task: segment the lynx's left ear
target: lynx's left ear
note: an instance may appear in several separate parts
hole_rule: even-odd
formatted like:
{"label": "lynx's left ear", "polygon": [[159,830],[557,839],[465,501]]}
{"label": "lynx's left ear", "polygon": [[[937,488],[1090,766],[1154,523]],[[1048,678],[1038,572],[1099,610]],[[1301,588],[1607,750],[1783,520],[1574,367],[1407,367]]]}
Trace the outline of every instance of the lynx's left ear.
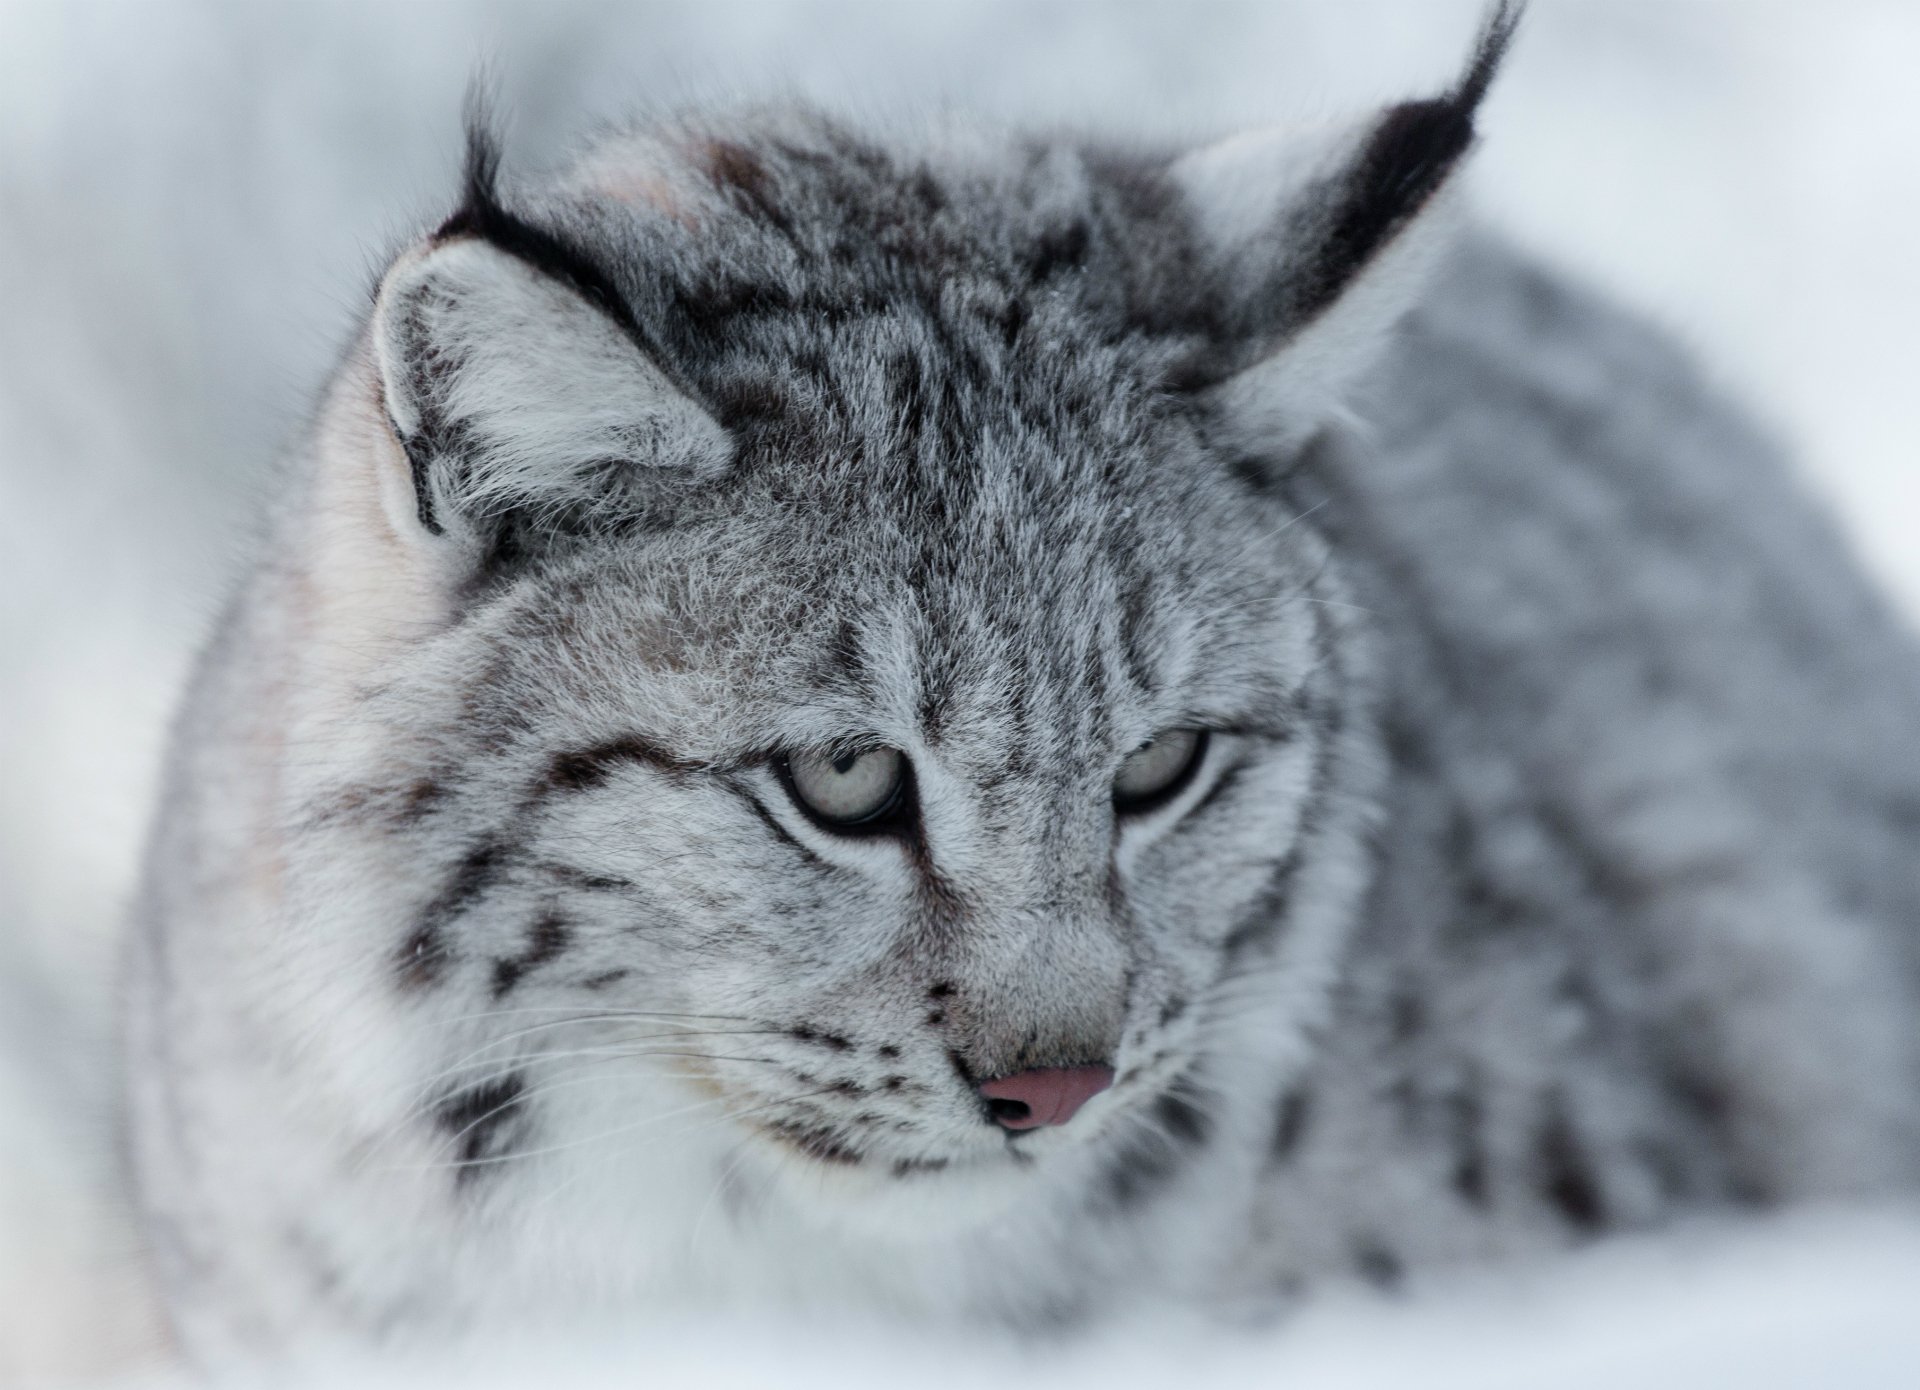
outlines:
{"label": "lynx's left ear", "polygon": [[1174,163],[1171,176],[1200,232],[1203,262],[1212,293],[1212,346],[1193,374],[1234,429],[1272,449],[1299,443],[1334,413],[1346,389],[1382,352],[1394,326],[1415,301],[1458,228],[1450,184],[1475,138],[1474,116],[1519,22],[1523,0],[1499,0],[1486,19],[1465,72],[1450,93],[1400,105],[1330,136],[1304,139],[1295,133],[1252,132],[1191,152]]}

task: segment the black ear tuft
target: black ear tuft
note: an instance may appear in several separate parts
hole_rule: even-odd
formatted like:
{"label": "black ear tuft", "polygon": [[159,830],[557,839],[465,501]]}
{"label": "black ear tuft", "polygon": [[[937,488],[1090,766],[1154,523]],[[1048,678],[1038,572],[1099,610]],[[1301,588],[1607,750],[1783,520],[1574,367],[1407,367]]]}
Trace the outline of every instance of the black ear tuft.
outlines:
{"label": "black ear tuft", "polygon": [[606,273],[585,252],[552,231],[507,208],[499,190],[503,146],[492,94],[484,78],[477,78],[468,88],[464,106],[465,152],[460,206],[432,234],[436,242],[466,235],[479,238],[565,284],[607,314],[643,349],[653,353],[655,346],[636,322],[629,306]]}
{"label": "black ear tuft", "polygon": [[465,139],[461,204],[433,233],[434,242],[465,236],[478,237],[573,290],[603,312],[684,391],[690,390],[671,368],[669,359],[637,319],[630,304],[609,275],[588,252],[568,238],[508,208],[499,188],[503,145],[491,82],[482,74],[469,85],[462,110]]}
{"label": "black ear tuft", "polygon": [[461,205],[435,235],[442,237],[480,228],[506,218],[498,196],[498,179],[502,156],[502,141],[495,112],[495,96],[488,78],[477,74],[468,87],[463,106],[463,127],[465,139]]}
{"label": "black ear tuft", "polygon": [[1441,186],[1474,141],[1474,117],[1521,20],[1526,0],[1498,0],[1484,21],[1468,67],[1452,90],[1441,96],[1389,108],[1374,129],[1343,184],[1312,265],[1303,271],[1296,311],[1307,318],[1325,308],[1355,276],[1421,209]]}

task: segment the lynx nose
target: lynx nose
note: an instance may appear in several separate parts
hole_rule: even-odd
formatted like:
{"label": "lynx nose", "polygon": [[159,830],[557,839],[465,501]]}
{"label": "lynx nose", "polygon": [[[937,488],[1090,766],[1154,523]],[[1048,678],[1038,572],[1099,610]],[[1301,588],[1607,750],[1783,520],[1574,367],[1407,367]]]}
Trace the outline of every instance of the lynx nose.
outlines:
{"label": "lynx nose", "polygon": [[1107,1065],[1086,1065],[1073,1067],[1035,1069],[981,1083],[978,1091],[987,1101],[990,1118],[1006,1130],[1017,1131],[1067,1123],[1088,1100],[1113,1084],[1114,1070]]}

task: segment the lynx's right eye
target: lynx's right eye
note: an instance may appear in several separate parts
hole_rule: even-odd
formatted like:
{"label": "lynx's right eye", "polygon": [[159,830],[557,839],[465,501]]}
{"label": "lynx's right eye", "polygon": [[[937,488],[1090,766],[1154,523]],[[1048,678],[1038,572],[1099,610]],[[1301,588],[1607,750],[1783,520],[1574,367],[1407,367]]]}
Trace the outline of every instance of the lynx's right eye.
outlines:
{"label": "lynx's right eye", "polygon": [[1135,815],[1150,811],[1172,800],[1191,780],[1205,756],[1209,740],[1205,730],[1173,729],[1162,732],[1132,752],[1122,763],[1113,783],[1114,806],[1122,815]]}
{"label": "lynx's right eye", "polygon": [[877,828],[892,820],[902,807],[907,779],[907,760],[898,750],[885,748],[832,756],[809,753],[792,754],[777,764],[786,788],[798,806],[814,820],[829,829],[856,831]]}

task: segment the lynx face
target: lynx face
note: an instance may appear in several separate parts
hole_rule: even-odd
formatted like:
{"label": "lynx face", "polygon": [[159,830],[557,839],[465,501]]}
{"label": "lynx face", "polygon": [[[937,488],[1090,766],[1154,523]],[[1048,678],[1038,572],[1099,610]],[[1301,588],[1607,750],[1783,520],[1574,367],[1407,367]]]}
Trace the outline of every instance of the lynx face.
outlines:
{"label": "lynx face", "polygon": [[[597,539],[521,567],[472,604],[368,710],[388,736],[373,762],[406,772],[383,790],[433,887],[393,946],[401,1016],[431,1031],[462,1015],[442,1105],[477,1178],[515,1148],[566,1142],[542,1117],[542,1087],[615,1064],[670,1069],[759,1142],[801,1159],[900,1182],[965,1169],[1012,1170],[1150,1117],[1198,1060],[1209,1009],[1260,928],[1317,786],[1340,700],[1336,635],[1317,546],[1290,507],[1231,478],[1200,450],[1190,424],[1137,389],[1076,429],[953,430],[954,448],[913,463],[875,441],[811,431],[809,457],[777,438],[688,503],[688,514],[659,533]],[[1111,1068],[1111,1083],[1068,1125],[1021,1127],[1023,1101],[983,1096],[981,1085],[1041,1069]],[[996,390],[1045,401],[1068,389],[1037,364],[995,372]],[[845,386],[881,395],[893,387],[879,374]]]}

